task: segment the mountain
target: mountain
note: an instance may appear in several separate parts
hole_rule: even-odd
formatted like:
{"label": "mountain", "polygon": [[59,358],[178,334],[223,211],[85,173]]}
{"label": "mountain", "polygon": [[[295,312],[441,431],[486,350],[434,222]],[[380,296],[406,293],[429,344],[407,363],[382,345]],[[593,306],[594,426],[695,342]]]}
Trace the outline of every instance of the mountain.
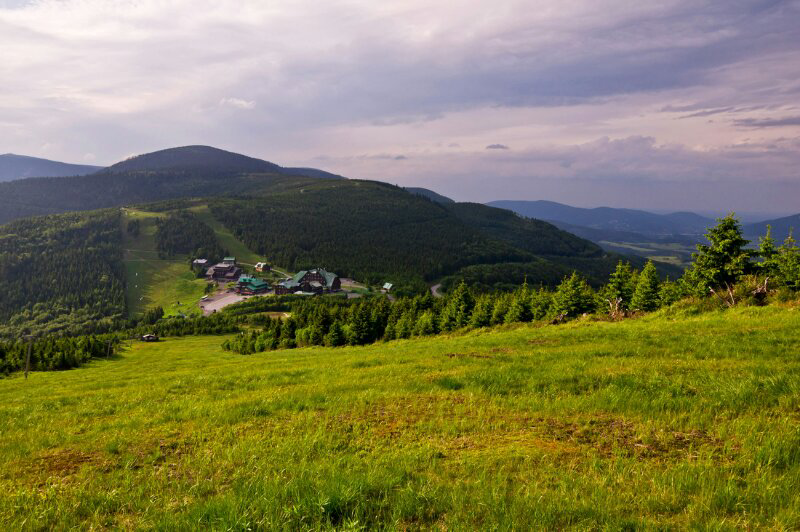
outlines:
{"label": "mountain", "polygon": [[488,205],[508,209],[527,217],[570,224],[593,229],[632,232],[649,236],[670,235],[702,235],[708,227],[714,224],[713,220],[691,213],[680,212],[671,214],[662,215],[640,210],[603,207],[589,209],[574,207],[550,201],[526,201],[502,200],[488,203]]}
{"label": "mountain", "polygon": [[208,146],[194,145],[190,146],[171,148],[132,157],[108,167],[107,172],[114,174],[149,171],[201,170],[205,172],[214,171],[222,171],[232,173],[253,173],[280,172],[281,167],[273,163]]}
{"label": "mountain", "polygon": [[39,158],[8,153],[0,156],[0,182],[10,181],[30,177],[56,177],[88,175],[103,168],[98,166],[71,164]]}
{"label": "mountain", "polygon": [[447,204],[454,203],[454,200],[429,189],[418,187],[406,187],[405,190],[413,194],[425,197],[435,202],[443,204]]}
{"label": "mountain", "polygon": [[751,239],[754,243],[758,243],[759,237],[763,237],[766,233],[767,229],[767,225],[771,226],[771,236],[779,246],[788,235],[791,228],[794,229],[794,235],[795,239],[800,239],[800,213],[789,216],[775,219],[767,220],[743,226],[743,232],[746,238]]}
{"label": "mountain", "polygon": [[312,169],[285,169],[273,163],[207,146],[185,146],[136,156],[86,176],[59,178],[40,177],[23,179],[0,184],[0,224],[24,217],[71,211],[78,211],[179,198],[245,194],[260,191],[280,181],[297,181],[312,178],[304,176],[310,173],[328,178],[336,176],[323,171]]}

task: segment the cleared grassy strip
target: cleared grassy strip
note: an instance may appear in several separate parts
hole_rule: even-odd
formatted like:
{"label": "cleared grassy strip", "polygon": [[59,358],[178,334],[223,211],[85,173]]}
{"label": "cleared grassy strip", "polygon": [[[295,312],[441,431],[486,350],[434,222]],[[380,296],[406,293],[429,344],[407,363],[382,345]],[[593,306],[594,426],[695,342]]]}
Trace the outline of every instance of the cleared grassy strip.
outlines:
{"label": "cleared grassy strip", "polygon": [[237,262],[253,265],[265,259],[251,251],[240,241],[222,224],[216,219],[206,205],[203,205],[190,208],[201,220],[213,229],[221,245],[237,258]]}
{"label": "cleared grassy strip", "polygon": [[521,326],[356,348],[291,350],[244,357],[220,351],[221,337],[174,338],[158,344],[137,344],[117,360],[92,362],[87,368],[61,373],[34,373],[28,381],[16,377],[0,381],[0,520],[11,529],[87,527],[163,528],[372,529],[712,528],[798,528],[800,522],[800,312],[796,308],[744,308],[673,320],[662,314],[621,323],[577,323],[555,327]]}
{"label": "cleared grassy strip", "polygon": [[[149,308],[161,306],[167,316],[184,314],[189,315],[200,315],[201,311],[195,303],[204,295],[205,283],[204,279],[196,279],[189,269],[186,258],[171,260],[163,260],[158,257],[154,237],[156,229],[155,221],[161,214],[125,209],[123,213],[123,229],[125,253],[124,257],[127,284],[126,291],[127,308],[131,316],[139,315]],[[127,233],[127,223],[132,220],[140,220],[140,231],[138,237]]]}

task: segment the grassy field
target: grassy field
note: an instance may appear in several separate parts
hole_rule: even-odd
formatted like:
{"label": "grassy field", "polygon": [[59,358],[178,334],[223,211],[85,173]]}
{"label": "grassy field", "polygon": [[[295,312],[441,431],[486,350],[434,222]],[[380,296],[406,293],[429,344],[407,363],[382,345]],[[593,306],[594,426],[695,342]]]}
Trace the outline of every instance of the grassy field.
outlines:
{"label": "grassy field", "polygon": [[314,348],[241,356],[220,350],[221,337],[171,338],[157,344],[137,344],[110,361],[99,360],[82,369],[0,379],[0,520],[7,529],[128,528],[197,529],[534,529],[800,528],[800,310],[791,307],[745,308],[674,319],[663,313],[621,323],[577,323],[539,328],[523,325],[447,337],[401,341],[360,348]]}
{"label": "grassy field", "polygon": [[[198,315],[202,313],[195,303],[203,296],[206,282],[202,279],[197,279],[189,269],[186,256],[170,260],[159,259],[154,238],[156,228],[155,220],[161,215],[132,209],[125,209],[123,219],[124,248],[125,248],[124,260],[126,271],[126,291],[127,307],[131,316],[139,315],[148,308],[160,306],[164,309],[166,316],[179,315]],[[134,237],[124,230],[128,222],[137,218],[142,226],[138,237]]]}

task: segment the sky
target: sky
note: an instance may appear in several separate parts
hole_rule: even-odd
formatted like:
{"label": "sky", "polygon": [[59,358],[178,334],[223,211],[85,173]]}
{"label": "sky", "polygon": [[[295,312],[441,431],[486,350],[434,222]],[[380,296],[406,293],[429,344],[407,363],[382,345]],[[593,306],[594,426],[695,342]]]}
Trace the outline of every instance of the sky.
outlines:
{"label": "sky", "polygon": [[432,188],[457,200],[546,199],[587,207],[603,205],[647,209],[792,213],[800,209],[800,1],[757,0],[496,0],[490,1],[373,0],[281,1],[221,0],[0,0],[0,151],[103,166],[137,154],[175,146],[205,144],[269,160],[285,166],[312,166],[350,177]]}

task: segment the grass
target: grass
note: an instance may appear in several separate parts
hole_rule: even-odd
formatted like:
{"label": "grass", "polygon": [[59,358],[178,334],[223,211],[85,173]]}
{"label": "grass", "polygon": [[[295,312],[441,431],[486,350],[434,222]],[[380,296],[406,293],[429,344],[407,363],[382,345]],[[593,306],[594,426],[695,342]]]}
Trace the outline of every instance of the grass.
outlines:
{"label": "grass", "polygon": [[[124,209],[123,224],[124,246],[125,250],[124,261],[126,272],[126,299],[129,315],[134,316],[139,315],[149,308],[160,306],[164,309],[166,316],[179,315],[201,315],[201,310],[195,305],[204,294],[206,282],[202,279],[197,279],[189,269],[186,256],[170,260],[159,259],[156,249],[154,236],[156,230],[155,221],[160,214],[129,209]],[[137,218],[141,223],[139,236],[135,238],[124,230],[128,222]]]}
{"label": "grass", "polygon": [[214,217],[207,205],[202,205],[188,209],[193,212],[205,223],[213,229],[221,246],[231,254],[236,257],[237,261],[243,264],[252,265],[265,260],[252,251],[243,243],[234,236],[229,229],[228,229]]}
{"label": "grass", "polygon": [[136,344],[111,361],[99,360],[79,370],[0,379],[0,520],[7,529],[128,528],[193,529],[588,529],[798,529],[800,519],[800,310],[788,307],[742,308],[674,319],[668,312],[620,323],[575,323],[557,327],[511,326],[454,336],[400,341],[359,348],[308,348],[243,357],[220,350],[221,337],[171,338],[157,344]]}

